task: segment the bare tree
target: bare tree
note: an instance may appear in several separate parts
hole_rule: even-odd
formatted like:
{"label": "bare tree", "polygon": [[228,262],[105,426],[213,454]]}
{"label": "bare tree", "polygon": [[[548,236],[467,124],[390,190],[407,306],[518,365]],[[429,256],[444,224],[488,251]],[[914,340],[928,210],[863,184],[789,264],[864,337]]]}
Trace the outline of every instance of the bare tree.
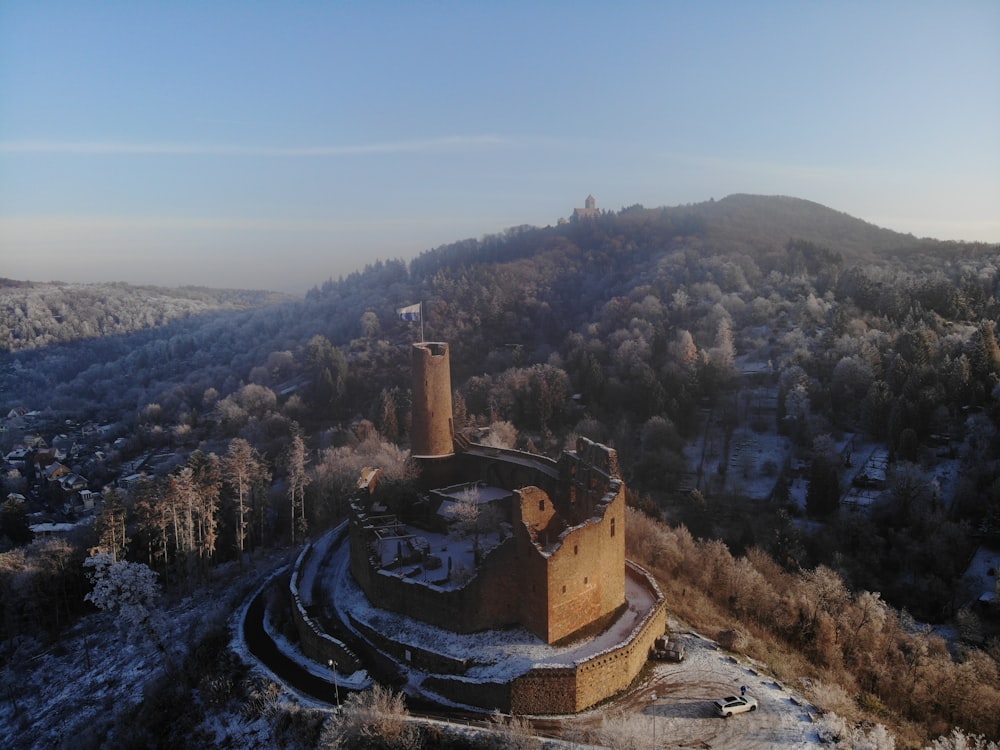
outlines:
{"label": "bare tree", "polygon": [[230,442],[227,453],[222,462],[222,473],[225,483],[232,491],[235,510],[235,528],[236,542],[240,563],[242,565],[248,531],[249,504],[254,488],[267,480],[268,471],[256,451],[246,439],[236,438]]}
{"label": "bare tree", "polygon": [[480,543],[481,537],[497,529],[499,522],[499,518],[495,508],[491,503],[482,503],[478,486],[469,486],[461,491],[460,495],[454,506],[454,529],[460,536],[472,539],[475,559],[479,561],[482,550]]}
{"label": "bare tree", "polygon": [[421,738],[419,728],[409,722],[409,714],[402,695],[382,686],[376,685],[371,689],[350,695],[345,702],[342,711],[334,715],[324,729],[321,739],[321,746],[329,748],[391,748],[397,750],[415,749],[421,746]]}
{"label": "bare tree", "polygon": [[98,546],[110,555],[114,563],[124,557],[125,549],[130,540],[126,536],[126,526],[127,514],[123,496],[117,488],[108,485],[102,492],[102,506],[101,511],[97,518],[96,525],[98,537]]}
{"label": "bare tree", "polygon": [[305,513],[305,488],[309,482],[309,478],[306,472],[306,450],[303,438],[298,434],[293,437],[292,442],[286,454],[285,463],[288,474],[287,478],[288,486],[287,491],[290,503],[291,537],[293,546],[295,543],[297,530],[303,538],[308,528]]}

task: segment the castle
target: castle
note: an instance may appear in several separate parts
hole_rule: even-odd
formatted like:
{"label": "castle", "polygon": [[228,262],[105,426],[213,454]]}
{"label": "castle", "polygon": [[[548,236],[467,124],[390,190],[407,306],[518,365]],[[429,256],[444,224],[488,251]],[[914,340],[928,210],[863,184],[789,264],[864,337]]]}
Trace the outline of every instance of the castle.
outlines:
{"label": "castle", "polygon": [[[419,479],[403,486],[383,480],[377,468],[366,472],[352,501],[346,533],[347,558],[345,564],[365,606],[339,605],[345,626],[357,639],[353,646],[377,662],[392,661],[433,674],[423,686],[464,705],[532,713],[579,711],[626,687],[644,665],[651,641],[665,629],[664,598],[650,575],[625,560],[625,492],[615,450],[582,438],[556,461],[540,455],[483,446],[453,431],[448,344],[422,341],[411,348],[412,394],[411,460],[419,466]],[[524,628],[549,650],[543,664],[527,664],[515,675],[471,681],[476,659],[455,658],[387,630],[387,616],[364,622],[367,605],[457,635]]]}
{"label": "castle", "polygon": [[[377,493],[354,500],[351,521],[351,573],[373,603],[461,633],[521,624],[551,645],[600,624],[625,606],[624,490],[615,452],[581,437],[576,452],[564,454],[559,463],[534,455],[479,446],[453,438],[448,345],[442,343],[423,343],[413,346],[413,456],[422,466],[417,496],[392,507],[376,500]],[[448,576],[459,554],[455,546],[454,515],[488,516],[492,529],[482,528],[479,550],[472,550],[475,575],[461,587]],[[451,564],[439,557],[442,546],[451,550]],[[409,586],[411,580],[426,580],[428,586]],[[382,574],[402,569],[402,575]]]}
{"label": "castle", "polygon": [[599,212],[596,206],[596,200],[592,194],[585,199],[585,208],[574,208],[573,220],[584,218],[593,218],[598,216]]}

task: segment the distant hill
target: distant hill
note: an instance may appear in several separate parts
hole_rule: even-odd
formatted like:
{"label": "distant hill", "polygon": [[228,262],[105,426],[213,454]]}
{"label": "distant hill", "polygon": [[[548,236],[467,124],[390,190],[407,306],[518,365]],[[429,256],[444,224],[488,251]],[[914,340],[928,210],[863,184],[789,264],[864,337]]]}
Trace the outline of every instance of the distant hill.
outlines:
{"label": "distant hill", "polygon": [[720,200],[700,203],[681,210],[696,214],[705,220],[708,236],[715,241],[746,243],[759,249],[782,244],[793,238],[819,244],[839,253],[849,262],[937,243],[933,240],[921,240],[909,234],[904,234],[883,228],[814,202],[793,197],[734,194]]}
{"label": "distant hill", "polygon": [[[290,351],[299,370],[305,366],[307,341],[318,334],[348,352],[352,368],[351,394],[341,408],[361,410],[384,389],[408,388],[395,357],[416,334],[393,310],[422,300],[426,336],[451,342],[454,382],[521,364],[544,363],[558,353],[575,381],[589,381],[596,391],[625,356],[619,339],[636,338],[639,351],[655,353],[653,365],[639,367],[654,388],[657,372],[670,365],[668,351],[675,329],[689,330],[699,348],[713,347],[723,310],[738,328],[781,320],[783,325],[815,326],[815,320],[799,321],[799,302],[807,293],[853,303],[845,315],[873,314],[895,321],[930,311],[950,320],[994,319],[994,279],[1000,277],[996,246],[920,239],[881,228],[810,201],[784,197],[734,195],[717,201],[663,208],[632,206],[546,227],[522,226],[429,249],[410,261],[380,259],[345,277],[331,278],[296,300],[266,292],[140,287],[123,284],[41,284],[0,280],[0,352],[16,353],[0,362],[0,404],[91,404],[95,410],[120,403],[125,412],[167,398],[163,395],[182,382],[194,394],[213,387],[225,397],[243,382],[261,382],[260,370],[273,354],[280,360]],[[385,342],[376,355],[362,354],[375,340]],[[622,383],[636,374],[619,374]]]}
{"label": "distant hill", "polygon": [[38,283],[0,278],[0,351],[12,352],[106,335],[127,333],[163,325],[173,320],[203,313],[227,310],[248,310],[286,301],[293,298],[267,291],[223,290],[196,287],[168,288],[149,286],[135,286],[119,282],[94,284]]}

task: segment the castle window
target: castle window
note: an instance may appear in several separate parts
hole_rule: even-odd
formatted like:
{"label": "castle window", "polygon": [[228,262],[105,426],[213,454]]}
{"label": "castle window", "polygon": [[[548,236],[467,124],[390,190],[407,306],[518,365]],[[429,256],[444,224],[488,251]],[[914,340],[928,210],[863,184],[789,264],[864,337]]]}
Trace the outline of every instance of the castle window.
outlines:
{"label": "castle window", "polygon": [[563,585],[562,588],[562,593],[566,594],[567,589],[566,585]]}
{"label": "castle window", "polygon": [[545,509],[545,505],[544,500],[540,500],[539,503],[539,511],[544,511]]}
{"label": "castle window", "polygon": [[612,517],[611,521],[610,530],[610,536],[614,538],[616,531],[616,519]]}
{"label": "castle window", "polygon": [[585,585],[588,585],[589,581],[589,577],[585,577],[584,582]]}
{"label": "castle window", "polygon": [[578,555],[578,545],[574,545],[574,555]]}

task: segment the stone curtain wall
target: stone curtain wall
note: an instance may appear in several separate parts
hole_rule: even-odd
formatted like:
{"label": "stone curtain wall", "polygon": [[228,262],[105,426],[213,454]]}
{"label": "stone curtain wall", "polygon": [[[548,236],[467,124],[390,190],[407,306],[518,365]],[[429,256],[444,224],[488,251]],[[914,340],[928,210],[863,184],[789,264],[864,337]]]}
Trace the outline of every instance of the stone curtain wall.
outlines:
{"label": "stone curtain wall", "polygon": [[[305,656],[321,664],[325,665],[332,661],[346,673],[352,673],[362,668],[361,660],[341,641],[329,635],[309,616],[301,598],[298,585],[302,569],[313,553],[313,547],[310,543],[302,551],[297,559],[292,571],[289,589],[293,601],[292,614],[300,641],[300,646]],[[334,543],[341,543],[346,526],[339,530]]]}
{"label": "stone curtain wall", "polygon": [[578,687],[577,698],[577,711],[590,707],[609,695],[625,689],[635,678],[648,659],[650,649],[656,638],[664,633],[666,628],[666,610],[664,597],[652,576],[637,565],[629,562],[627,574],[637,580],[656,597],[656,603],[624,643],[579,665],[577,676]]}
{"label": "stone curtain wall", "polygon": [[417,579],[401,576],[397,570],[373,570],[365,564],[354,577],[368,599],[380,607],[394,611],[454,632],[465,633],[518,624],[520,619],[520,605],[524,582],[510,572],[518,567],[515,539],[509,539],[488,553],[477,573],[462,589],[448,589]]}
{"label": "stone curtain wall", "polygon": [[652,576],[635,564],[628,562],[628,573],[655,596],[656,602],[644,618],[623,642],[574,666],[560,667],[539,667],[514,680],[511,687],[511,709],[512,713],[545,714],[572,713],[584,710],[628,687],[647,661],[650,648],[656,638],[664,632],[666,627],[665,598]]}

